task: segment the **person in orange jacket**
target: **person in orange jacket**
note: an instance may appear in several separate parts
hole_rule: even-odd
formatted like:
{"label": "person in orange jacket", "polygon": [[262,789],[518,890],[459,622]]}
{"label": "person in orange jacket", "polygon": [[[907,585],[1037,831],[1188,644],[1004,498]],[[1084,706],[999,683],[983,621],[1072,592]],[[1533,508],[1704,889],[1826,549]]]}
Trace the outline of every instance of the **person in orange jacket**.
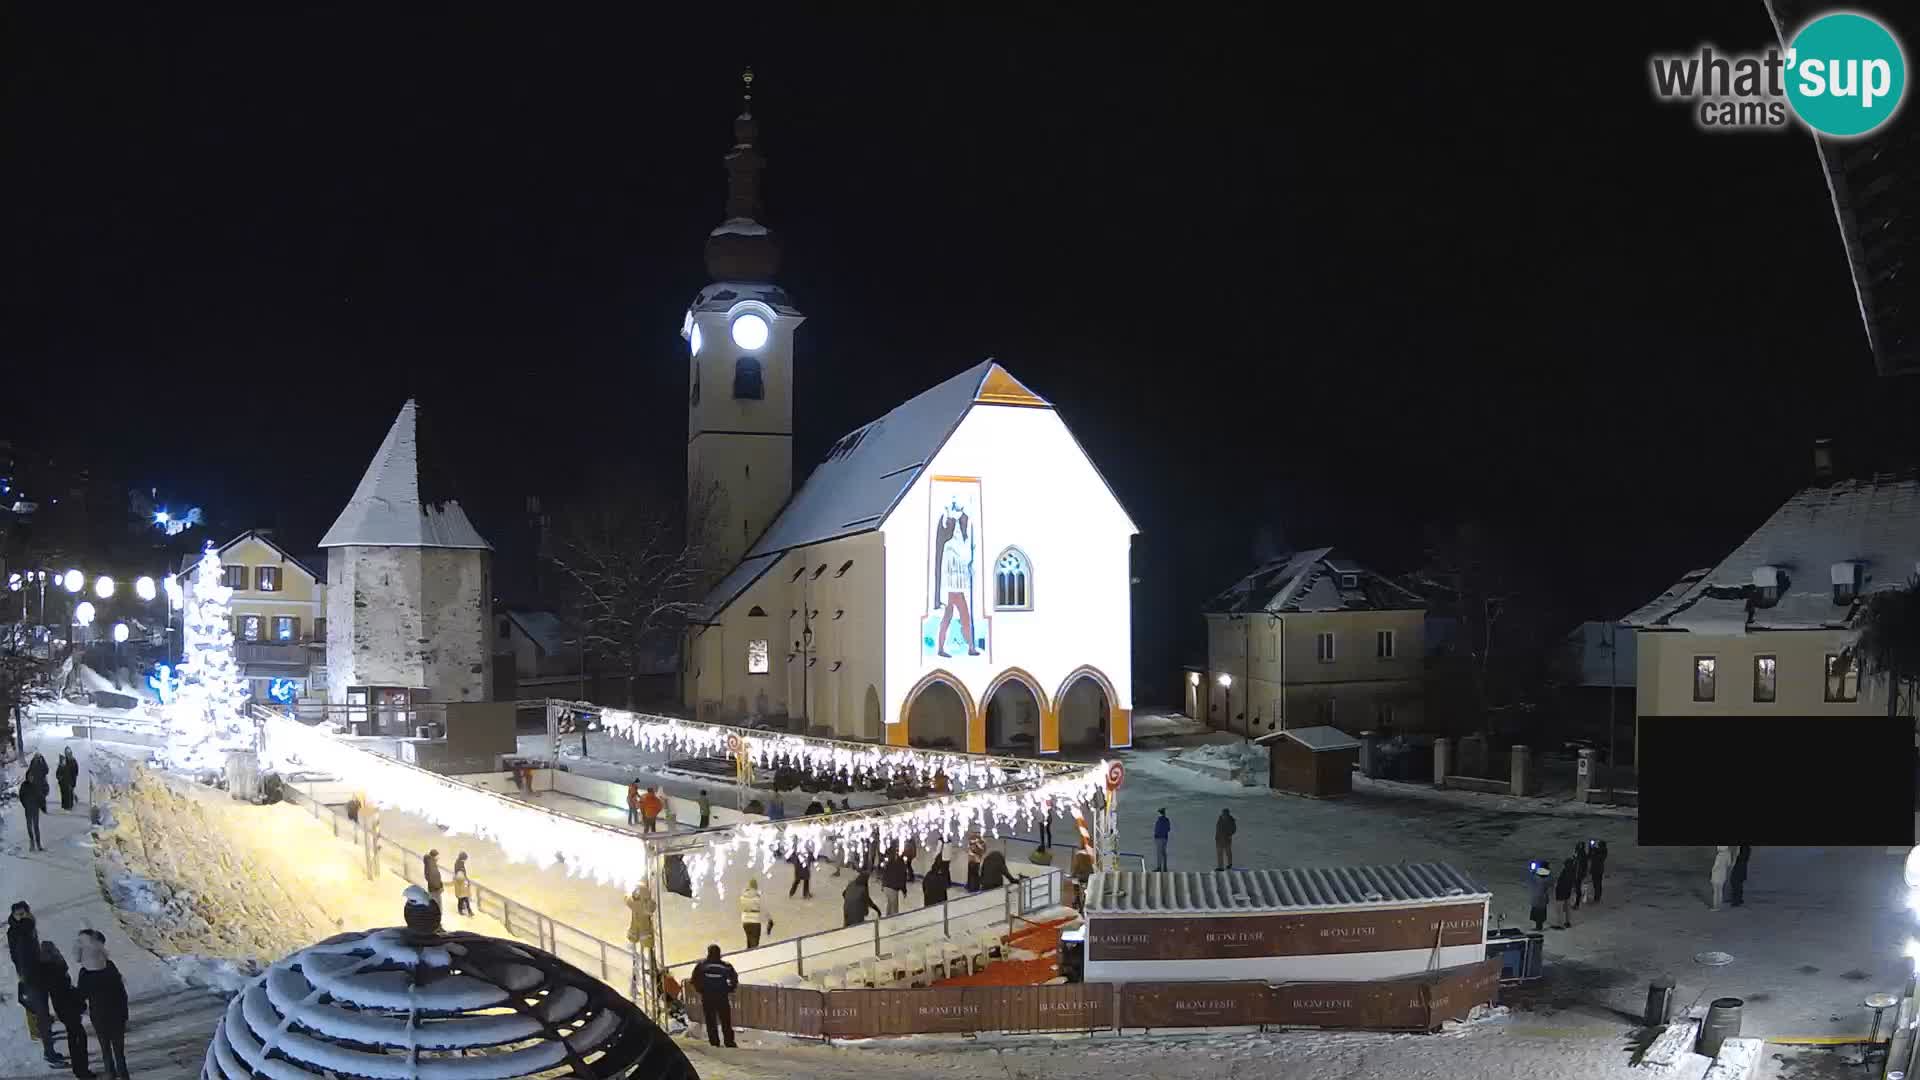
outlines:
{"label": "person in orange jacket", "polygon": [[639,808],[642,820],[643,833],[654,833],[657,829],[657,820],[664,805],[661,798],[653,787],[648,787],[639,799]]}

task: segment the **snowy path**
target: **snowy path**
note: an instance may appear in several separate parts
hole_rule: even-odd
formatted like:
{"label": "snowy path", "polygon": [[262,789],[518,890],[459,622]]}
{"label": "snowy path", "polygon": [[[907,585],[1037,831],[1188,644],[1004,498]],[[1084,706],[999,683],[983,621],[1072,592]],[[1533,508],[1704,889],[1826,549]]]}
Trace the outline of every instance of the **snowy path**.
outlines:
{"label": "snowy path", "polygon": [[[1912,920],[1901,907],[1900,860],[1880,848],[1756,848],[1744,907],[1711,911],[1707,905],[1711,848],[1638,848],[1632,819],[1541,816],[1359,790],[1344,800],[1311,800],[1215,781],[1166,762],[1163,752],[1135,752],[1124,757],[1130,771],[1120,795],[1120,846],[1128,851],[1150,851],[1154,811],[1165,805],[1174,823],[1170,852],[1173,869],[1212,868],[1214,819],[1229,806],[1239,821],[1234,855],[1240,867],[1308,866],[1429,860],[1449,861],[1492,889],[1494,925],[1521,926],[1526,914],[1525,867],[1530,858],[1562,859],[1578,839],[1605,839],[1610,850],[1603,903],[1576,911],[1571,931],[1547,931],[1547,978],[1542,986],[1506,996],[1517,1008],[1535,1008],[1538,1023],[1622,1031],[1642,1011],[1648,981],[1665,973],[1678,979],[1680,1006],[1728,995],[1745,999],[1744,1032],[1778,1036],[1864,1033],[1869,1019],[1861,1001],[1872,991],[1899,992],[1907,972],[1901,950]],[[1694,964],[1693,955],[1710,950],[1731,953],[1736,962],[1716,969]]]}
{"label": "snowy path", "polygon": [[[34,909],[42,937],[57,944],[72,966],[77,965],[75,941],[79,929],[98,929],[107,935],[112,958],[125,979],[132,1007],[126,1047],[130,1071],[144,1079],[198,1076],[211,1030],[225,1007],[224,999],[210,992],[186,987],[160,959],[129,942],[101,891],[90,841],[89,807],[82,801],[71,814],[57,811],[57,791],[53,811],[41,819],[45,852],[27,854],[23,821],[17,807],[11,807],[0,844],[0,880],[6,904],[24,898]],[[68,1072],[50,1070],[41,1058],[39,1045],[26,1040],[23,1013],[13,1002],[12,983],[4,987],[6,1035],[0,1039],[0,1078],[66,1076]],[[53,737],[60,729],[51,727],[45,737],[30,733],[28,746],[54,760],[64,745],[72,744],[79,755],[85,753],[85,742]],[[98,1045],[89,1029],[90,1052],[98,1072]]]}

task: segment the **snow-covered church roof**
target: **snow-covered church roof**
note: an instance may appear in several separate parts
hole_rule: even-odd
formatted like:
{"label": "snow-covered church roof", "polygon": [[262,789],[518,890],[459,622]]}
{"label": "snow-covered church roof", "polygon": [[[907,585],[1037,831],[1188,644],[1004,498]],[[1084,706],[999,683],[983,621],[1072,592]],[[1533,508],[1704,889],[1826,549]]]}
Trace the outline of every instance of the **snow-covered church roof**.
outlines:
{"label": "snow-covered church roof", "polygon": [[428,505],[421,500],[416,402],[406,401],[347,505],[321,540],[319,547],[366,546],[428,547],[491,550],[456,501]]}
{"label": "snow-covered church roof", "polygon": [[1423,598],[1403,586],[1351,560],[1336,555],[1334,548],[1324,547],[1295,553],[1265,563],[1209,601],[1203,610],[1210,614],[1254,612],[1325,612],[1375,610],[1424,610],[1427,605]]}
{"label": "snow-covered church roof", "polygon": [[990,358],[932,387],[839,439],[738,565],[710,591],[694,618],[707,622],[762,575],[786,551],[877,529],[976,404],[1053,408],[1026,388]]}
{"label": "snow-covered church roof", "polygon": [[[1848,628],[1871,592],[1902,587],[1920,568],[1920,476],[1884,475],[1817,484],[1797,493],[1719,564],[1706,571],[1694,571],[1622,621],[1636,628],[1738,633],[1750,630]],[[1859,584],[1836,604],[1835,574]]]}

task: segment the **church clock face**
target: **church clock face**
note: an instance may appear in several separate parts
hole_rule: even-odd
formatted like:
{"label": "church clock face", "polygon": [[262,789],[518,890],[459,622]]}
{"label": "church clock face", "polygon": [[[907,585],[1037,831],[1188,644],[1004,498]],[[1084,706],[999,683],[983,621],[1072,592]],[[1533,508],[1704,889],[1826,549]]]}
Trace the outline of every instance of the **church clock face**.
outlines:
{"label": "church clock face", "polygon": [[765,346],[769,337],[769,328],[765,319],[758,315],[750,312],[742,314],[733,320],[731,327],[731,336],[736,346],[747,351],[755,351]]}

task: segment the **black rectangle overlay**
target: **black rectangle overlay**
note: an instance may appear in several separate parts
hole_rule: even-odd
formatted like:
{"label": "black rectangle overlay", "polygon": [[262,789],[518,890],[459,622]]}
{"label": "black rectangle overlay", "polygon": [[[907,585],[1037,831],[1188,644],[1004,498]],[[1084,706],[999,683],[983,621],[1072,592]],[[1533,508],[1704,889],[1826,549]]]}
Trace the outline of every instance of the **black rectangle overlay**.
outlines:
{"label": "black rectangle overlay", "polygon": [[1640,845],[1907,846],[1914,844],[1916,751],[1914,720],[1904,717],[1788,717],[1770,716],[1642,717],[1638,723],[1638,838]]}

